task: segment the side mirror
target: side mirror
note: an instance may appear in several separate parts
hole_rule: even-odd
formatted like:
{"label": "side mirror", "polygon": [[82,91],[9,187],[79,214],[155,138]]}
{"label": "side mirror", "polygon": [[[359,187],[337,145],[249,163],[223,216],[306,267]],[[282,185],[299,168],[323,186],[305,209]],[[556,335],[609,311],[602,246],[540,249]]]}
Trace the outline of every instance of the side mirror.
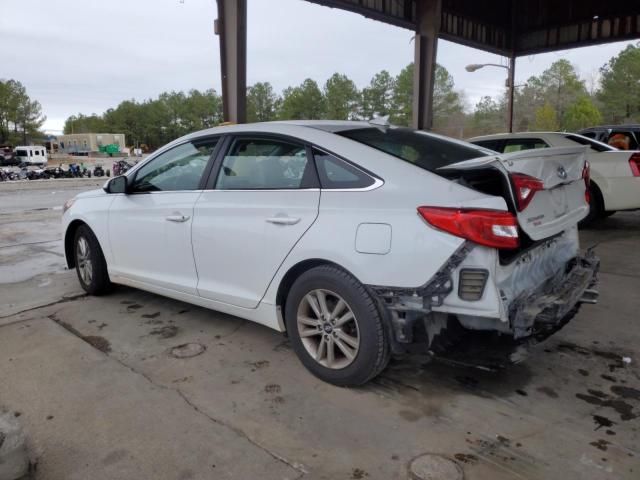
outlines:
{"label": "side mirror", "polygon": [[120,175],[122,176],[113,177],[105,184],[104,189],[106,193],[113,194],[124,193],[128,193],[128,178],[124,175]]}

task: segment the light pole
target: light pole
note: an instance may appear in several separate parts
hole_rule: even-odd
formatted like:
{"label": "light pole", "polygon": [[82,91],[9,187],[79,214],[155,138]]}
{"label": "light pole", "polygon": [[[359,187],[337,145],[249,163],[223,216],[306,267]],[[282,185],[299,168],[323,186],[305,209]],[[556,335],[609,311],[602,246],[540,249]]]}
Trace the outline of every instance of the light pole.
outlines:
{"label": "light pole", "polygon": [[469,72],[474,72],[482,68],[487,66],[503,68],[507,69],[508,75],[506,85],[508,88],[508,111],[507,116],[509,133],[513,133],[513,117],[514,95],[515,87],[514,83],[515,69],[515,57],[511,57],[508,66],[506,65],[490,63],[484,64],[471,64],[466,66],[465,69]]}

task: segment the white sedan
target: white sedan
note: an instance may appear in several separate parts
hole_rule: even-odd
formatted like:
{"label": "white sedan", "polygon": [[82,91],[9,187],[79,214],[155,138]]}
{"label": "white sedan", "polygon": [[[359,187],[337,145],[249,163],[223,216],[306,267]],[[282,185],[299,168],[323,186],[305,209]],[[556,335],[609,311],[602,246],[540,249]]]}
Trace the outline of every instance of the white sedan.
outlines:
{"label": "white sedan", "polygon": [[585,219],[584,224],[590,223],[604,216],[608,216],[620,210],[640,209],[640,152],[619,150],[606,144],[578,134],[562,132],[526,132],[522,133],[490,135],[472,138],[467,141],[501,153],[506,153],[524,150],[554,147],[563,147],[581,145],[588,146],[587,157],[590,167],[591,177],[590,188],[590,215]]}
{"label": "white sedan", "polygon": [[172,142],[126,173],[107,182],[103,189],[83,193],[65,203],[63,217],[65,254],[69,268],[75,267],[82,287],[90,294],[105,294],[113,283],[124,284],[241,317],[287,333],[301,362],[317,377],[340,386],[363,384],[383,370],[392,352],[441,352],[461,333],[481,332],[508,340],[513,347],[545,338],[570,320],[582,302],[595,303],[597,259],[592,253],[580,254],[576,225],[589,211],[585,198],[586,169],[583,148],[570,148],[501,156],[475,146],[436,135],[370,122],[306,121],[225,126],[195,133]]}

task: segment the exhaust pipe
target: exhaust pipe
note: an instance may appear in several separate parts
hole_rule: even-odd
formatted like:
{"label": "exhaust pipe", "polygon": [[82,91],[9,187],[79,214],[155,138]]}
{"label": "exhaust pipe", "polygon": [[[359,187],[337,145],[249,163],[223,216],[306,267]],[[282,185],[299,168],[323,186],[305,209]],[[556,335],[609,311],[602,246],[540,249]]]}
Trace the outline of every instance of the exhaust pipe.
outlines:
{"label": "exhaust pipe", "polygon": [[591,289],[586,289],[583,293],[582,297],[578,301],[582,303],[592,304],[596,304],[598,303],[599,293],[597,290]]}

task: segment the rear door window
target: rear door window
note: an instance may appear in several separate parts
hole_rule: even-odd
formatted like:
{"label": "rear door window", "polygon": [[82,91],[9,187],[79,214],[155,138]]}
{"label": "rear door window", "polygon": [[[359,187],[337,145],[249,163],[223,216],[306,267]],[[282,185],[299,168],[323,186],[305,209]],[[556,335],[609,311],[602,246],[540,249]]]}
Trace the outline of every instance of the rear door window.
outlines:
{"label": "rear door window", "polygon": [[506,140],[503,153],[509,153],[527,150],[543,148],[548,148],[549,146],[546,142],[539,138],[519,138],[517,139],[508,139]]}
{"label": "rear door window", "polygon": [[216,183],[215,188],[219,190],[252,190],[297,189],[317,187],[317,181],[312,162],[308,159],[305,145],[278,139],[242,138],[237,138],[233,142],[223,161]]}
{"label": "rear door window", "polygon": [[627,131],[619,131],[613,130],[609,135],[606,141],[607,144],[621,150],[638,150],[638,143],[636,139],[632,133]]}
{"label": "rear door window", "polygon": [[593,150],[599,152],[607,151],[616,150],[616,148],[606,144],[585,137],[581,135],[571,134],[566,134],[565,137],[566,138],[581,145],[589,146]]}
{"label": "rear door window", "polygon": [[473,141],[472,143],[487,149],[492,150],[496,152],[502,153],[504,140],[499,139],[493,140],[485,140]]}

